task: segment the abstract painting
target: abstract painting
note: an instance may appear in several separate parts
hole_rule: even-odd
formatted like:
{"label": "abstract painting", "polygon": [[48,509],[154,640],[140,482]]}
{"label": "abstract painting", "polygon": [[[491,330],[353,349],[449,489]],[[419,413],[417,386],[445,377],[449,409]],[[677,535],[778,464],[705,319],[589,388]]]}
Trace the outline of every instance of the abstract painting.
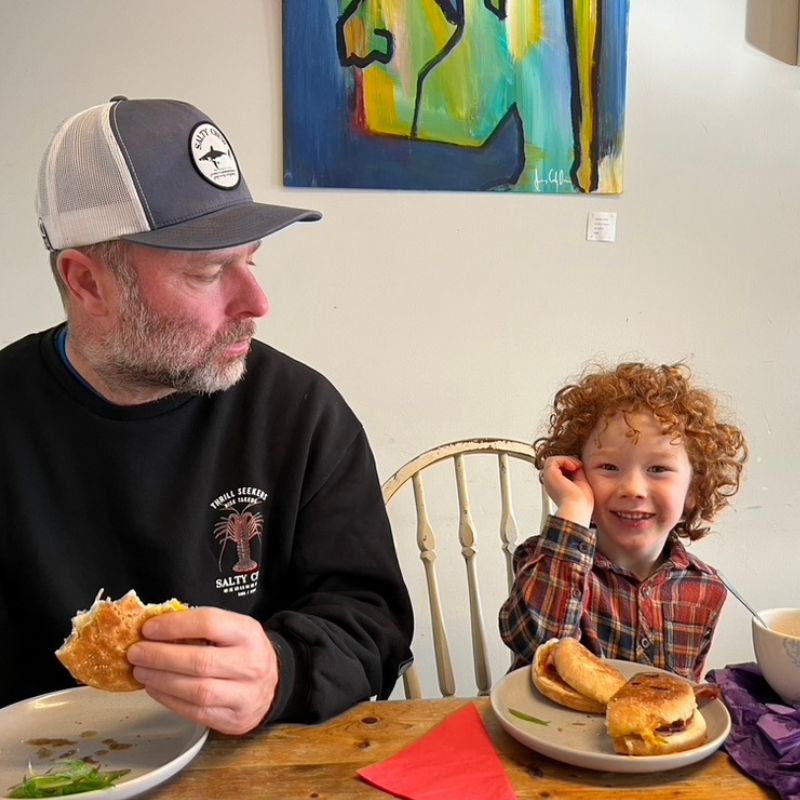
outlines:
{"label": "abstract painting", "polygon": [[283,0],[284,182],[286,186],[431,190],[617,194],[622,192],[629,0]]}

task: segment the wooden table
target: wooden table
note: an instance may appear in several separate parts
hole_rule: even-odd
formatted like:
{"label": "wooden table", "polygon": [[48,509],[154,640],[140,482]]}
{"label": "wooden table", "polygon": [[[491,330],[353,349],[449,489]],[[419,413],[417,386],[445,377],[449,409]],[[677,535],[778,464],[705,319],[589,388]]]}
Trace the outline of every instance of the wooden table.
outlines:
{"label": "wooden table", "polygon": [[296,800],[325,800],[392,797],[359,779],[355,770],[393,756],[467,703],[476,703],[519,800],[546,800],[594,798],[612,798],[627,800],[743,800],[779,797],[748,778],[722,750],[696,765],[651,775],[630,775],[586,770],[555,762],[524,747],[506,733],[498,723],[486,699],[460,699],[369,702],[361,704],[326,723],[310,726],[288,724],[278,725],[248,736],[238,738],[212,734],[200,754],[181,773],[147,795],[148,800]]}

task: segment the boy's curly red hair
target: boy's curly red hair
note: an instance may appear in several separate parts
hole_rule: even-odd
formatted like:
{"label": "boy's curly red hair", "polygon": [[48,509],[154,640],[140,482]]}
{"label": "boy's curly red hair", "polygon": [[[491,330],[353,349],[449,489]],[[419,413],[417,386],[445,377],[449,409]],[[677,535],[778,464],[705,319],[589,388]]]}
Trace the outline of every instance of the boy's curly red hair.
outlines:
{"label": "boy's curly red hair", "polygon": [[[659,365],[631,362],[619,364],[616,368],[585,372],[577,383],[564,386],[555,396],[548,435],[535,440],[536,466],[541,469],[546,458],[556,455],[571,455],[580,458],[586,441],[599,423],[618,414],[650,411],[662,425],[665,434],[672,434],[685,445],[692,468],[692,478],[685,516],[674,529],[678,535],[695,541],[709,533],[711,523],[739,489],[742,470],[748,454],[745,437],[739,428],[718,419],[718,403],[711,394],[690,384],[691,372],[685,364]],[[635,438],[638,432],[631,427],[630,435]]]}

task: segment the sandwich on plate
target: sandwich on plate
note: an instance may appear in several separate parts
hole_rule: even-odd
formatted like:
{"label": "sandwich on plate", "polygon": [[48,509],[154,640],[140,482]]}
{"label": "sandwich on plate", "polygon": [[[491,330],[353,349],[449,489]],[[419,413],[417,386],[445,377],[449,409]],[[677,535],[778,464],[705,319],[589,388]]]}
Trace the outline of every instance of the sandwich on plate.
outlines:
{"label": "sandwich on plate", "polygon": [[635,675],[609,700],[606,710],[606,726],[616,752],[625,755],[659,755],[687,750],[704,743],[707,738],[706,724],[703,715],[698,711],[693,684],[677,676],[659,672],[640,672]]}
{"label": "sandwich on plate", "polygon": [[605,661],[592,653],[574,638],[550,639],[535,650],[531,671],[532,682],[541,694],[555,703],[575,710],[599,714],[605,713],[606,705],[614,694],[625,685],[626,679],[623,674]]}

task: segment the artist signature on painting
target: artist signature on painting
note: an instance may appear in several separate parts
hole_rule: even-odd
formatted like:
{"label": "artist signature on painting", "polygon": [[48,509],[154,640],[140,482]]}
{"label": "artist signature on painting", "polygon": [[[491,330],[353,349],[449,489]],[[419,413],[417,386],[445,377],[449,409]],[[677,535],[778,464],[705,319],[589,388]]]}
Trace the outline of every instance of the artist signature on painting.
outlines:
{"label": "artist signature on painting", "polygon": [[559,190],[564,186],[571,186],[572,182],[564,170],[550,169],[546,176],[540,176],[538,169],[534,169],[533,184],[537,192],[549,189]]}

